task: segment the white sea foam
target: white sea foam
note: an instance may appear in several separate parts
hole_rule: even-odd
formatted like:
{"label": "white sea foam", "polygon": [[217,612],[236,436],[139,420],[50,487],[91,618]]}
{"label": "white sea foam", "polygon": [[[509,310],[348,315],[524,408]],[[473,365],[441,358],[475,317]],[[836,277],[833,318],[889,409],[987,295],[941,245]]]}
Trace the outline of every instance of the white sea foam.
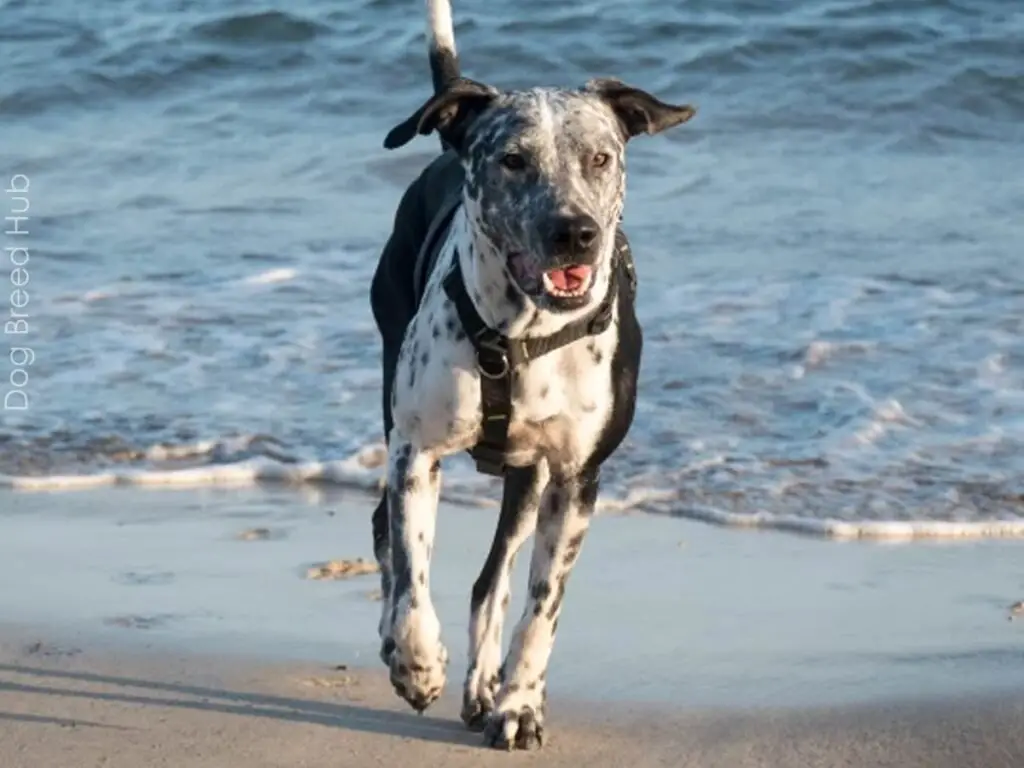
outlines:
{"label": "white sea foam", "polygon": [[292,268],[278,268],[262,272],[245,278],[244,282],[251,285],[263,285],[291,281],[297,276],[297,270]]}
{"label": "white sea foam", "polygon": [[[200,459],[217,462],[219,457],[256,451],[263,454],[242,460],[174,468],[121,468],[91,473],[36,476],[0,476],[0,488],[16,492],[70,492],[122,486],[180,489],[213,486],[241,487],[267,484],[291,486],[304,490],[323,486],[355,489],[375,493],[382,488],[384,455],[383,444],[368,445],[344,459],[299,461],[273,438],[257,435],[204,441],[178,446],[155,445],[143,453],[145,459],[156,463],[183,462]],[[603,514],[646,513],[694,520],[728,528],[771,530],[838,540],[868,540],[902,542],[942,539],[1024,538],[1024,519],[952,520],[904,520],[888,519],[850,520],[783,514],[760,510],[752,513],[736,513],[708,505],[682,502],[678,488],[635,485],[622,492],[602,492],[597,511]],[[497,507],[500,487],[491,479],[456,472],[450,475],[441,496],[444,501],[468,506]],[[701,461],[679,472],[683,477],[722,466],[721,457]]]}

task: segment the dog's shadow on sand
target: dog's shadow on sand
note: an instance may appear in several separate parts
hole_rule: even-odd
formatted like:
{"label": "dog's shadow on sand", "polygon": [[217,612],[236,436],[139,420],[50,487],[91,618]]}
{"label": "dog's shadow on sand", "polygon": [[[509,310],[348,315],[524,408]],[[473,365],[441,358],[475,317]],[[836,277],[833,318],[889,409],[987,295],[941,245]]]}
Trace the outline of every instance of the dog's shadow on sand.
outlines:
{"label": "dog's shadow on sand", "polygon": [[[135,705],[221,713],[321,725],[354,731],[457,745],[482,747],[480,734],[469,732],[457,721],[354,704],[327,702],[260,693],[253,693],[119,676],[0,663],[0,672],[60,681],[64,680],[96,687],[102,686],[105,690],[55,684],[27,684],[0,679],[0,691],[41,696],[49,695]],[[48,722],[59,725],[68,723],[66,719],[31,715],[32,722]],[[0,721],[26,717],[0,712]],[[103,725],[75,720],[77,725]]]}

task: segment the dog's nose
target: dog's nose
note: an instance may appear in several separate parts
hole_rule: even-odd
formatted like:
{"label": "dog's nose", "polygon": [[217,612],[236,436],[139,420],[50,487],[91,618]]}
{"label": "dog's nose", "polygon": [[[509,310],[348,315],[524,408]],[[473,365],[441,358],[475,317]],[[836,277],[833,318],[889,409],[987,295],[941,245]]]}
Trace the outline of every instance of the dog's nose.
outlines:
{"label": "dog's nose", "polygon": [[599,235],[599,227],[597,223],[592,217],[585,215],[562,217],[556,220],[554,227],[554,241],[555,245],[574,251],[585,251],[593,245]]}

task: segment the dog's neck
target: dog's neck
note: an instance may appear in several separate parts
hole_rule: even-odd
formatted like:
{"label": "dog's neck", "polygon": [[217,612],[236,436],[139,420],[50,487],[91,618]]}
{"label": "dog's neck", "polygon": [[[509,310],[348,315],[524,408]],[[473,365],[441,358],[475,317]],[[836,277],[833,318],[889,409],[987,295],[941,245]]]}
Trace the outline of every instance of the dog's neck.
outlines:
{"label": "dog's neck", "polygon": [[489,327],[510,339],[549,336],[593,312],[604,299],[610,285],[611,254],[600,260],[596,271],[593,292],[594,299],[585,306],[569,312],[554,312],[538,307],[534,301],[520,290],[508,268],[508,257],[470,224],[466,211],[462,207],[452,222],[452,233],[457,244],[457,255],[468,295],[481,319]]}

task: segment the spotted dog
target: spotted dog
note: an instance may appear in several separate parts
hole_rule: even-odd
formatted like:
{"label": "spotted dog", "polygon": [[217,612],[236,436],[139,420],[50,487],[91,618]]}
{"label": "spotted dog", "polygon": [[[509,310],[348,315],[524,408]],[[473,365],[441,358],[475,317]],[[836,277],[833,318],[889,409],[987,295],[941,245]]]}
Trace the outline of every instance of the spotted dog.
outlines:
{"label": "spotted dog", "polygon": [[[371,286],[371,305],[383,342],[383,417],[388,450],[386,489],[373,517],[374,544],[382,575],[381,654],[395,689],[415,710],[423,712],[444,689],[448,655],[430,593],[430,568],[443,457],[469,450],[480,469],[503,477],[503,497],[496,534],[471,596],[469,664],[461,716],[469,727],[484,731],[485,744],[506,749],[537,747],[543,741],[547,670],[570,572],[577,559],[595,507],[601,465],[618,447],[632,423],[643,336],[634,312],[635,281],[628,243],[618,227],[624,207],[626,141],[639,134],[654,134],[690,120],[696,110],[663,102],[615,79],[596,79],[577,89],[539,88],[509,92],[460,76],[449,0],[427,0],[429,54],[435,94],[385,138],[386,149],[401,147],[418,135],[439,134],[443,151],[406,190]],[[527,601],[504,660],[500,654],[514,558],[534,531]]]}

